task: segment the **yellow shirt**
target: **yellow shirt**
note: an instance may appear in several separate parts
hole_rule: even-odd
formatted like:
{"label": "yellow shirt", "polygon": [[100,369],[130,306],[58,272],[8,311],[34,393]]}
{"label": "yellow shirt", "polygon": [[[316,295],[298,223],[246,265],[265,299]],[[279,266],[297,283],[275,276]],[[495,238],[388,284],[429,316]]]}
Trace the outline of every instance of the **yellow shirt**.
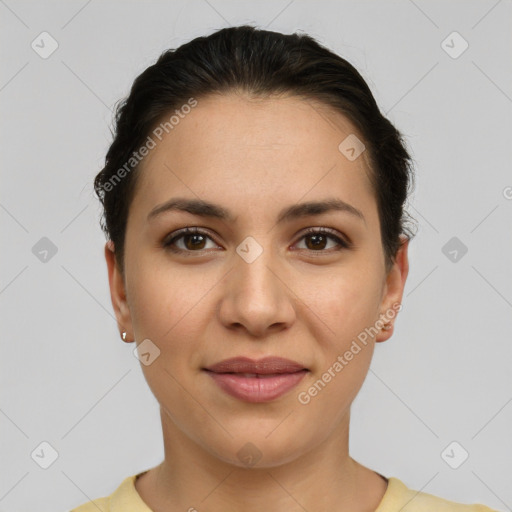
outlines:
{"label": "yellow shirt", "polygon": [[[422,492],[418,492],[407,488],[403,482],[397,478],[389,477],[387,489],[375,512],[499,512],[486,506],[479,504],[468,505],[454,502]],[[69,512],[152,512],[139,495],[135,487],[135,480],[139,474],[125,478],[117,489],[109,497],[103,497],[73,509]]]}

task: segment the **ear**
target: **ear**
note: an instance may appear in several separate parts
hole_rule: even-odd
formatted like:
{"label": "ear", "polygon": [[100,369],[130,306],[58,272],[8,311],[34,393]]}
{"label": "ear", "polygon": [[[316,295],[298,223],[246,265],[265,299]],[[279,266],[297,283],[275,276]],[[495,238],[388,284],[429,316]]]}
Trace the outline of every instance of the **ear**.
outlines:
{"label": "ear", "polygon": [[386,278],[382,299],[380,306],[380,317],[384,323],[390,323],[392,327],[388,330],[381,329],[375,338],[375,342],[380,342],[385,341],[391,337],[393,333],[397,315],[399,311],[397,305],[401,303],[404,289],[409,270],[408,252],[409,240],[406,236],[401,236],[401,245],[396,255],[395,261]]}
{"label": "ear", "polygon": [[105,245],[105,257],[107,265],[111,299],[117,322],[120,333],[126,332],[126,342],[130,342],[134,341],[133,331],[130,311],[127,302],[124,277],[119,268],[115,257],[113,241],[108,241]]}

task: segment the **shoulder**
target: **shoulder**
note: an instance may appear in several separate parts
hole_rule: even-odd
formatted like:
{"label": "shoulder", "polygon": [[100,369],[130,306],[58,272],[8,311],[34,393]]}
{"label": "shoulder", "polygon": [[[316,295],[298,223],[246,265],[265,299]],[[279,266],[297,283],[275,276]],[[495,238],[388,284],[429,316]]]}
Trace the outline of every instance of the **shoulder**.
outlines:
{"label": "shoulder", "polygon": [[103,497],[84,503],[73,509],[69,512],[152,512],[146,504],[145,504],[135,488],[135,481],[138,476],[144,473],[139,473],[125,478],[118,487],[111,495]]}
{"label": "shoulder", "polygon": [[403,512],[499,512],[481,504],[464,504],[455,502],[427,493],[410,489],[400,480],[394,477],[390,477],[387,491],[384,496],[375,512],[395,512],[399,510]]}
{"label": "shoulder", "polygon": [[70,512],[110,512],[109,497],[102,497],[104,498],[95,499],[94,501],[90,501],[72,509]]}

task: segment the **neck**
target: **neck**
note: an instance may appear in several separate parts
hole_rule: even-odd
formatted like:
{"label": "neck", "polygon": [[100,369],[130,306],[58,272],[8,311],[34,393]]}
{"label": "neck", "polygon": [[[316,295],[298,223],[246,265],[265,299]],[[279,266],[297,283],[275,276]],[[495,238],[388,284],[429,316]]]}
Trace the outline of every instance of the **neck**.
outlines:
{"label": "neck", "polygon": [[386,489],[387,483],[379,475],[356,462],[348,454],[348,441],[349,411],[338,430],[322,443],[311,450],[283,464],[263,468],[238,466],[222,460],[210,453],[183,433],[165,412],[161,411],[164,439],[165,459],[160,465],[147,472],[136,481],[136,489],[145,503],[155,512],[207,510],[211,512],[254,512],[264,510],[271,512],[284,510],[300,512],[322,510],[336,510],[342,512],[371,512],[376,509]]}

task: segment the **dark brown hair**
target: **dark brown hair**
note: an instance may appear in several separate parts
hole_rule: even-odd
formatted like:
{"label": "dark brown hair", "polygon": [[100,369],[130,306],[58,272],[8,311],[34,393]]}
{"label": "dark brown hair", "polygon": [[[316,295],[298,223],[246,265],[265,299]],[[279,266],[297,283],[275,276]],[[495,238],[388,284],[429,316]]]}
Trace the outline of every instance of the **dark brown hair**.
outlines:
{"label": "dark brown hair", "polygon": [[101,226],[108,238],[114,242],[116,259],[120,269],[124,268],[124,242],[129,208],[134,195],[140,158],[139,151],[146,143],[155,126],[165,117],[169,118],[180,107],[209,94],[242,90],[254,96],[264,97],[271,94],[288,93],[319,101],[346,116],[362,136],[371,165],[369,177],[377,202],[381,231],[382,243],[388,271],[401,244],[400,234],[409,239],[415,235],[407,227],[410,217],[404,208],[413,178],[411,160],[399,131],[382,115],[366,82],[352,65],[305,34],[282,34],[244,25],[219,30],[208,36],[199,37],[175,49],[170,49],[161,54],[157,61],[135,79],[128,97],[117,104],[116,110],[114,139],[106,155],[105,165],[94,180],[95,191],[104,208]]}

